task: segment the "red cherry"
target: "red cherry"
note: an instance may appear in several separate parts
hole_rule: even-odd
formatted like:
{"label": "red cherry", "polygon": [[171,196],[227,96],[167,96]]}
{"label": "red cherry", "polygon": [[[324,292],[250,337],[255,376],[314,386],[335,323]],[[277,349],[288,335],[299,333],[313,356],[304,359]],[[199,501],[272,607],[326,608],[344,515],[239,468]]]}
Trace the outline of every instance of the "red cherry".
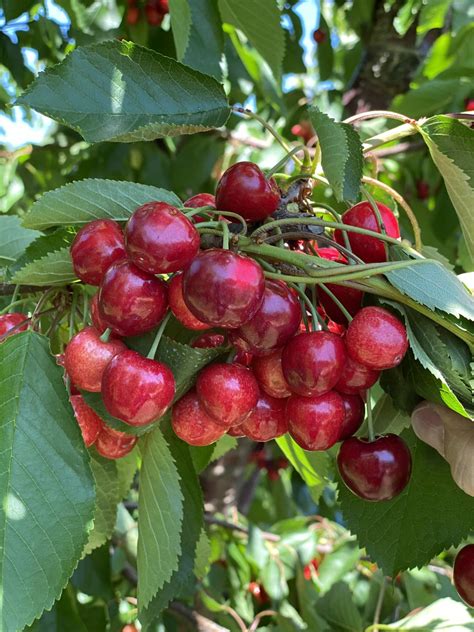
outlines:
{"label": "red cherry", "polygon": [[365,406],[364,402],[359,394],[354,395],[348,394],[343,394],[339,393],[343,402],[345,412],[340,434],[339,441],[345,440],[353,435],[361,426],[363,422],[365,413]]}
{"label": "red cherry", "polygon": [[98,334],[103,334],[107,328],[107,325],[103,321],[100,315],[99,308],[99,293],[97,292],[92,298],[90,304],[90,310],[92,326],[100,333]]}
{"label": "red cherry", "polygon": [[86,447],[92,446],[95,442],[104,425],[103,421],[91,407],[87,405],[81,394],[70,395],[70,402],[72,406],[75,417],[80,427],[83,439]]}
{"label": "red cherry", "polygon": [[168,282],[168,295],[170,308],[176,318],[187,328],[193,330],[202,330],[207,329],[210,327],[198,319],[191,313],[184,301],[183,294],[183,274],[177,274]]}
{"label": "red cherry", "polygon": [[184,203],[184,207],[191,208],[198,208],[207,206],[209,207],[216,208],[216,203],[215,196],[211,194],[207,193],[200,193],[187,199]]}
{"label": "red cherry", "polygon": [[322,43],[325,41],[327,36],[325,32],[319,28],[313,32],[313,38],[316,43]]}
{"label": "red cherry", "polygon": [[308,581],[312,579],[313,575],[313,573],[317,573],[319,566],[319,562],[318,558],[313,558],[304,568],[304,578]]}
{"label": "red cherry", "polygon": [[70,251],[75,273],[84,283],[99,286],[106,271],[112,264],[125,258],[126,254],[124,240],[121,228],[114,220],[101,219],[90,222],[80,229],[71,245]]}
{"label": "red cherry", "polygon": [[140,12],[137,6],[130,6],[127,10],[126,16],[126,20],[128,25],[132,26],[137,24],[140,18]]}
{"label": "red cherry", "polygon": [[318,255],[323,258],[329,260],[341,263],[347,264],[348,260],[337,248],[331,247],[320,247],[316,246],[316,250]]}
{"label": "red cherry", "polygon": [[0,338],[2,338],[1,342],[11,335],[24,331],[28,330],[28,316],[22,313],[14,312],[16,313],[9,313],[0,315]]}
{"label": "red cherry", "polygon": [[253,354],[247,351],[242,348],[235,342],[235,348],[236,352],[234,357],[233,362],[237,364],[240,364],[246,367],[250,367],[252,363],[253,359]]}
{"label": "red cherry", "polygon": [[80,391],[77,388],[72,382],[65,369],[65,355],[66,354],[62,353],[55,356],[56,362],[59,366],[63,367],[64,370],[63,375],[63,380],[66,386],[68,378],[69,380],[69,395],[79,395]]}
{"label": "red cherry", "polygon": [[166,313],[168,307],[167,292],[167,286],[162,280],[143,271],[129,261],[124,261],[113,265],[107,270],[99,291],[99,313],[104,323],[116,333],[122,336],[131,336],[140,334],[152,329],[160,323]]}
{"label": "red cherry", "polygon": [[470,111],[474,111],[474,99],[467,98],[465,101],[465,106],[464,111],[468,112]]}
{"label": "red cherry", "polygon": [[284,349],[282,355],[282,368],[284,376],[292,392],[305,396],[321,395],[331,390],[336,384],[338,380],[346,359],[346,354],[344,344],[340,337],[330,332],[318,331],[319,332],[303,333],[293,338]]}
{"label": "red cherry", "polygon": [[245,434],[242,429],[242,425],[236,425],[238,426],[233,426],[228,429],[227,432],[228,435],[237,438],[242,438],[246,435]]}
{"label": "red cherry", "polygon": [[169,0],[156,0],[156,2],[160,10],[163,14],[165,14],[169,12]]}
{"label": "red cherry", "polygon": [[468,544],[459,551],[455,559],[453,571],[453,581],[457,591],[466,604],[472,608],[474,608],[474,544]]}
{"label": "red cherry", "polygon": [[377,438],[371,442],[367,439],[352,437],[344,441],[341,445],[337,459],[338,468],[341,476],[348,489],[364,500],[375,501],[389,500],[401,493],[409,481],[411,472],[411,454],[405,442],[395,434],[389,434]]}
{"label": "red cherry", "polygon": [[338,381],[335,388],[338,392],[348,394],[357,394],[361,391],[364,391],[374,385],[377,381],[380,375],[380,371],[374,370],[369,368],[364,365],[357,362],[347,355],[346,361],[343,367]]}
{"label": "red cherry", "polygon": [[258,603],[263,604],[269,602],[270,600],[267,593],[262,585],[254,581],[249,583],[248,587],[248,591],[254,598]]}
{"label": "red cherry", "polygon": [[408,348],[407,332],[403,324],[385,308],[371,306],[360,310],[349,325],[346,336],[346,343],[347,351],[352,359],[370,368],[378,370],[393,368],[401,362]]}
{"label": "red cherry", "polygon": [[[387,260],[385,251],[384,242],[374,237],[364,235],[352,232],[348,232],[349,239],[353,253],[367,263],[383,262]],[[365,201],[354,206],[345,212],[342,216],[342,220],[344,224],[369,230],[380,233],[376,216],[369,202]],[[394,238],[400,238],[400,233],[398,222],[391,209],[380,203],[376,203],[384,225],[387,236]],[[344,239],[341,230],[337,229],[334,234],[335,239],[339,244],[344,245]]]}
{"label": "red cherry", "polygon": [[248,344],[251,352],[256,355],[260,355],[284,345],[298,331],[301,320],[301,308],[297,297],[284,282],[270,280],[265,282],[265,288],[262,303],[252,318],[237,330],[236,335]]}
{"label": "red cherry", "polygon": [[248,368],[235,364],[216,363],[207,366],[199,373],[196,383],[196,391],[201,404],[208,414],[212,416],[216,422],[228,427],[235,425],[239,425],[242,421],[256,406],[259,396],[258,384],[253,374]]}
{"label": "red cherry", "polygon": [[283,374],[282,365],[282,349],[277,349],[269,355],[255,358],[252,366],[254,374],[259,384],[263,391],[272,397],[281,399],[289,397],[291,393],[289,386]]}
{"label": "red cherry", "polygon": [[285,411],[286,405],[286,400],[278,399],[269,396],[265,394],[261,394],[255,408],[239,427],[247,437],[258,442],[265,442],[281,436],[287,432],[287,427]]}
{"label": "red cherry", "polygon": [[164,16],[156,7],[149,3],[145,5],[145,12],[147,21],[149,25],[154,26],[160,26],[163,20]]}
{"label": "red cherry", "polygon": [[251,162],[243,161],[233,165],[226,170],[219,181],[216,190],[216,205],[218,209],[237,213],[247,220],[252,221],[262,220],[274,213],[280,203],[280,193],[277,185],[273,178],[267,179],[259,167]]}
{"label": "red cherry", "polygon": [[237,328],[252,318],[262,301],[264,290],[264,278],[262,269],[256,262],[249,258],[226,250],[218,249],[210,249],[199,254],[184,273],[184,284],[183,293],[185,302],[193,314],[202,321],[214,326],[229,328]]}
{"label": "red cherry", "polygon": [[134,351],[126,350],[114,358],[105,369],[102,380],[102,395],[105,407],[111,415],[133,426],[142,426],[162,417],[172,403],[175,393],[175,381],[172,371],[165,365],[152,359],[146,358]]}
{"label": "red cherry", "polygon": [[301,120],[300,123],[294,125],[291,129],[291,133],[302,138],[306,144],[315,136],[315,132],[311,124],[308,120]]}
{"label": "red cherry", "polygon": [[416,183],[417,193],[417,195],[420,200],[424,200],[428,198],[429,198],[430,192],[429,184],[425,181],[421,180]]}
{"label": "red cherry", "polygon": [[112,339],[107,342],[103,342],[98,331],[89,326],[83,329],[72,338],[66,347],[64,361],[65,369],[72,382],[80,389],[92,392],[100,392],[103,372],[111,360],[118,354],[126,350],[125,344],[120,340]]}
{"label": "red cherry", "polygon": [[133,449],[138,440],[137,436],[132,435],[110,428],[104,424],[95,442],[95,447],[100,455],[109,459],[118,459],[123,457],[130,453]]}
{"label": "red cherry", "polygon": [[222,425],[218,423],[210,416],[206,412],[200,403],[195,390],[191,389],[179,401],[174,404],[172,411],[172,426],[174,431],[177,436],[187,443],[194,446],[203,446],[210,445],[216,441],[226,433],[226,428]]}
{"label": "red cherry", "polygon": [[213,348],[223,346],[225,345],[225,337],[223,334],[215,333],[205,333],[207,334],[202,334],[195,339],[190,345],[194,348]]}
{"label": "red cherry", "polygon": [[[349,313],[353,316],[360,310],[362,304],[363,292],[357,289],[329,283],[326,286],[344,306]],[[324,309],[328,317],[335,322],[343,325],[347,324],[347,319],[341,310],[330,296],[323,290],[318,291],[318,300]]]}
{"label": "red cherry", "polygon": [[199,250],[200,241],[199,234],[194,226],[184,214],[176,208],[163,202],[151,202],[141,206],[133,213],[125,228],[126,247],[131,260],[139,267],[149,273],[158,274],[174,272],[186,268],[196,256]]}
{"label": "red cherry", "polygon": [[320,396],[305,397],[293,395],[287,400],[286,411],[288,430],[293,439],[304,449],[312,451],[328,449],[338,441],[344,417],[344,406],[340,395],[333,390]]}

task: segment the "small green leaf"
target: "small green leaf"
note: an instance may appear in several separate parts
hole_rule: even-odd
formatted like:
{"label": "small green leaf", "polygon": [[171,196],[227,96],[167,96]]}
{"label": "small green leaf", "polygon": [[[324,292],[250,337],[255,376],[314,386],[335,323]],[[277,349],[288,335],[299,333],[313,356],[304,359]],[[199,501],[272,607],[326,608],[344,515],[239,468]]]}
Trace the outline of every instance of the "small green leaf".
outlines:
{"label": "small green leaf", "polygon": [[333,550],[330,555],[325,556],[318,569],[318,576],[320,583],[322,593],[326,593],[350,571],[355,567],[360,557],[360,552],[355,542],[345,542]]}
{"label": "small green leaf", "polygon": [[112,535],[116,519],[117,507],[119,500],[119,491],[117,467],[115,461],[101,457],[98,453],[92,452],[91,465],[95,483],[96,495],[96,500],[94,514],[94,527],[89,536],[89,540],[84,550],[83,555],[87,555],[97,548],[103,545]]}
{"label": "small green leaf", "polygon": [[[127,41],[112,40],[75,49],[60,63],[47,69],[38,76],[17,102],[23,105],[27,105],[76,130],[89,142],[111,141],[122,142],[131,142],[205,131],[224,125],[231,112],[222,86],[214,79],[161,54]],[[91,99],[90,86],[94,86],[93,95]]]}
{"label": "small green leaf", "polygon": [[418,632],[424,631],[437,632],[447,631],[458,632],[472,632],[473,628],[472,615],[468,608],[462,603],[456,600],[449,598],[438,599],[438,600],[421,610],[417,609],[401,620],[384,626],[384,630],[396,630],[407,631],[412,630]]}
{"label": "small green leaf", "polygon": [[70,247],[75,234],[73,230],[69,228],[60,228],[46,235],[41,235],[41,233],[37,233],[38,237],[28,245],[25,251],[21,254],[13,265],[9,267],[9,271],[12,275],[27,265],[45,257],[51,253]]}
{"label": "small green leaf", "polygon": [[328,454],[321,452],[309,452],[305,451],[287,434],[275,440],[277,444],[304,481],[308,486],[310,490],[312,498],[317,502],[327,482],[326,477],[328,473],[329,465],[329,459]]}
{"label": "small green leaf", "polygon": [[19,216],[0,216],[0,264],[4,265],[8,265],[16,261],[18,258],[29,245],[33,241],[40,236],[39,232],[22,227]]}
{"label": "small green leaf", "polygon": [[13,275],[11,282],[15,284],[19,284],[23,285],[28,284],[41,286],[46,285],[64,285],[76,279],[68,247],[63,249],[53,252],[37,260],[27,264]]}
{"label": "small green leaf", "polygon": [[23,221],[25,227],[41,230],[55,226],[65,226],[85,224],[96,219],[112,219],[118,221],[127,221],[135,209],[146,202],[155,201],[163,201],[178,207],[182,207],[182,202],[174,193],[152,186],[135,183],[110,180],[90,179],[73,182],[52,191],[48,191],[38,200],[34,203],[30,211]]}
{"label": "small green leaf", "polygon": [[141,448],[143,460],[140,477],[139,513],[140,517],[137,564],[138,572],[138,598],[142,608],[147,608],[155,597],[177,569],[181,548],[181,528],[183,517],[183,495],[180,484],[180,477],[173,456],[160,428],[156,428],[146,439]]}
{"label": "small green leaf", "polygon": [[285,50],[285,38],[283,29],[280,23],[281,15],[275,0],[248,0],[244,3],[239,0],[218,0],[222,21],[232,25],[240,30],[248,39],[252,46],[256,49],[271,68],[276,78],[281,77],[282,66]]}
{"label": "small green leaf", "polygon": [[322,617],[338,630],[343,630],[347,632],[362,632],[363,628],[361,616],[353,600],[353,596],[348,585],[341,581],[333,586],[329,592],[316,602],[316,609],[318,613]]}
{"label": "small green leaf", "polygon": [[434,162],[443,176],[448,193],[458,216],[470,257],[474,260],[474,219],[472,211],[474,204],[474,168],[472,157],[474,150],[474,135],[470,129],[455,119],[443,116],[436,116],[425,122],[421,128],[422,135],[428,147]]}
{"label": "small green leaf", "polygon": [[351,125],[344,123],[338,123],[315,107],[310,107],[309,111],[310,119],[317,134],[321,150],[321,158],[323,170],[338,201],[347,200],[351,201],[357,199],[359,194],[363,163],[362,152],[362,145],[358,134]]}
{"label": "small green leaf", "polygon": [[399,571],[427,564],[434,556],[465,538],[472,528],[472,516],[474,512],[474,499],[463,492],[453,481],[448,464],[434,449],[416,438],[412,430],[407,430],[401,435],[409,446],[412,456],[412,476],[405,490],[393,500],[376,503],[367,502],[357,497],[348,490],[343,483],[339,483],[339,498],[344,518],[351,532],[357,536],[360,546],[366,548],[369,555],[382,569],[385,575],[394,577]]}
{"label": "small green leaf", "polygon": [[81,556],[92,522],[94,503],[94,484],[89,462],[89,457],[68,401],[61,371],[50,352],[47,339],[30,330],[9,338],[0,345],[0,446],[0,489],[4,511],[0,515],[0,582],[2,586],[2,607],[0,628],[7,630],[21,630],[52,605],[60,595]]}
{"label": "small green leaf", "polygon": [[399,434],[406,428],[410,427],[410,416],[399,409],[395,408],[392,398],[385,392],[378,400],[373,410],[373,426],[376,434],[383,434],[390,433]]}

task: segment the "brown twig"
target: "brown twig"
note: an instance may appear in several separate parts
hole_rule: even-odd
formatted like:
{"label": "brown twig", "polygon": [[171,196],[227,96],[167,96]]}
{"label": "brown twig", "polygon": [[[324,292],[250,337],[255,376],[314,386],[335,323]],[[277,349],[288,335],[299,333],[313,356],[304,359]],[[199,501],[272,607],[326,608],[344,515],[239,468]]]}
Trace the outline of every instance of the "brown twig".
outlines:
{"label": "brown twig", "polygon": [[182,602],[172,601],[167,609],[179,615],[194,626],[193,630],[197,632],[230,632],[229,628],[222,627],[221,625],[215,623],[203,615],[181,603]]}
{"label": "brown twig", "polygon": [[[19,291],[20,294],[24,294],[44,292],[49,287],[46,286],[22,285],[21,284]],[[17,285],[4,283],[0,283],[0,296],[8,296],[13,294]]]}
{"label": "brown twig", "polygon": [[[220,519],[208,514],[204,514],[204,521],[209,524],[211,524],[249,536],[249,529],[241,525],[240,525]],[[279,542],[281,538],[277,535],[269,532],[262,532],[262,536],[265,540],[273,542]]]}
{"label": "brown twig", "polygon": [[264,610],[257,614],[249,628],[249,632],[255,632],[257,629],[259,625],[262,618],[266,616],[276,616],[277,614],[278,613],[272,610]]}

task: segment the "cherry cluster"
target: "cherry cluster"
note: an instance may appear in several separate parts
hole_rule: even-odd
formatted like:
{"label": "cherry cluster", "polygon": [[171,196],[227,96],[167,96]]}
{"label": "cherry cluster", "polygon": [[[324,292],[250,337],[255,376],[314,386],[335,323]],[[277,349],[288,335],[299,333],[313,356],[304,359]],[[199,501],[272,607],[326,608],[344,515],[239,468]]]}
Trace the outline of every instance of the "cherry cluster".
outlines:
{"label": "cherry cluster", "polygon": [[[169,0],[146,0],[145,4],[143,8],[147,22],[151,26],[160,26],[165,16],[169,11]],[[139,0],[128,0],[128,7],[126,13],[126,18],[127,24],[132,26],[137,24],[140,21],[142,13],[142,8],[140,5]]]}

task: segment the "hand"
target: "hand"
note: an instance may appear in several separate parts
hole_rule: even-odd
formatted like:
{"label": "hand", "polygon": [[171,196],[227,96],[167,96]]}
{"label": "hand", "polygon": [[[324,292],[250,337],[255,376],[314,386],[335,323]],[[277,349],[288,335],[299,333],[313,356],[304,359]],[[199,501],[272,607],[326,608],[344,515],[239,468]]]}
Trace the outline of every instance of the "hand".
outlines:
{"label": "hand", "polygon": [[411,417],[413,429],[418,437],[438,451],[449,464],[454,481],[467,494],[474,496],[474,422],[443,406],[426,401],[425,400],[415,408]]}

